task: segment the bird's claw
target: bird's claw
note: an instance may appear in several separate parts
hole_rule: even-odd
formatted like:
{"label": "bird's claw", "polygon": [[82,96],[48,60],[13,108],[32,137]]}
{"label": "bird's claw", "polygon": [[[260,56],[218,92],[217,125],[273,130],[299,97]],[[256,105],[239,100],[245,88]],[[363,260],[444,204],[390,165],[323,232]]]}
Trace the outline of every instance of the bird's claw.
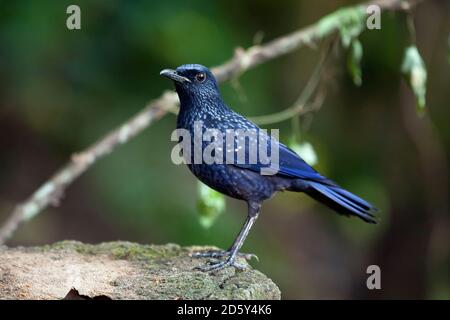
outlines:
{"label": "bird's claw", "polygon": [[[194,258],[219,258],[231,256],[231,252],[230,251],[222,250],[211,250],[209,251],[195,252],[190,255]],[[241,253],[239,252],[235,255],[238,257],[243,258],[248,261],[249,261],[253,258],[257,260],[259,263],[259,259],[255,254],[249,253]]]}
{"label": "bird's claw", "polygon": [[[259,261],[258,257],[254,254],[242,253],[234,253],[234,255],[231,251],[221,250],[211,250],[209,251],[197,252],[190,254],[194,258],[209,258],[214,259],[209,261],[207,265],[198,266],[194,269],[200,270],[204,272],[216,271],[230,266],[234,267],[239,270],[243,270],[247,268],[247,266],[236,262],[237,256],[246,260],[250,260],[254,258]],[[224,257],[228,258],[225,260],[217,260]]]}
{"label": "bird's claw", "polygon": [[230,266],[235,268],[239,270],[244,270],[248,267],[246,265],[240,264],[235,261],[235,257],[230,257],[226,260],[214,263],[215,262],[211,261],[208,264],[195,267],[196,270],[199,270],[205,272],[218,271],[225,268]]}

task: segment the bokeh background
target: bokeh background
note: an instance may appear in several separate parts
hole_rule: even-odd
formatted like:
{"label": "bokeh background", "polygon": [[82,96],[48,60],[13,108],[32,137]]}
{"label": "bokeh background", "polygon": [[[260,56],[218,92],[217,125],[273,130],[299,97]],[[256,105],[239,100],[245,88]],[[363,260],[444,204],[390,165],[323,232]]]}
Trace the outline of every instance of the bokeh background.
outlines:
{"label": "bokeh background", "polygon": [[[261,261],[251,263],[279,284],[285,299],[311,298],[450,298],[450,249],[448,194],[448,172],[450,143],[449,0],[426,0],[415,13],[418,46],[428,70],[427,115],[417,117],[414,98],[399,72],[405,47],[410,41],[403,14],[383,14],[381,31],[365,31],[360,38],[364,48],[362,86],[356,88],[346,70],[346,53],[343,49],[333,62],[332,84],[321,110],[301,120],[301,140],[310,142],[318,155],[317,170],[380,207],[380,223],[376,226],[339,216],[303,195],[284,193],[267,202],[244,247],[244,251],[257,253]],[[149,101],[172,85],[158,75],[161,69],[187,63],[199,63],[209,66],[218,65],[231,57],[236,46],[249,47],[259,37],[266,41],[313,23],[326,14],[357,1],[304,0],[278,1],[32,1],[0,2],[0,224],[4,221],[16,204],[26,198],[68,160],[73,153],[83,149],[139,111]],[[185,167],[172,164],[170,135],[175,125],[175,116],[169,115],[153,125],[142,134],[97,163],[68,189],[60,206],[47,209],[20,229],[7,245],[39,245],[65,239],[71,239],[94,243],[119,239],[144,243],[230,246],[245,217],[245,204],[229,198],[226,211],[210,229],[204,229],[198,221],[196,180]],[[228,83],[221,86],[226,101],[237,111],[248,116],[263,115],[290,107],[304,87],[318,59],[320,47],[301,49],[251,70],[239,78],[239,86]],[[66,7],[78,3],[82,12],[82,31],[69,31],[66,27]],[[380,265],[382,275],[382,290],[369,291],[366,287],[366,267],[372,264]],[[268,127],[280,129],[283,142],[293,134],[288,121]]]}

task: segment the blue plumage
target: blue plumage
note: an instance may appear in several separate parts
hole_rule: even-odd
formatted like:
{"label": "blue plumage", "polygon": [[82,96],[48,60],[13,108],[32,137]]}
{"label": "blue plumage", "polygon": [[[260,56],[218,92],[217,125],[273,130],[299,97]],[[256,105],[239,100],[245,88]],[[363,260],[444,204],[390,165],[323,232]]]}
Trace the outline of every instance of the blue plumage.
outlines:
{"label": "blue plumage", "polygon": [[[343,189],[332,181],[321,175],[304,161],[299,155],[278,141],[263,133],[259,127],[249,120],[231,110],[223,101],[213,74],[205,66],[192,64],[181,66],[175,70],[164,69],[160,74],[173,80],[180,100],[180,110],[177,120],[177,128],[185,129],[194,135],[196,123],[202,122],[202,134],[208,129],[215,129],[224,136],[229,129],[253,130],[265,136],[269,143],[274,143],[279,151],[279,167],[276,175],[261,175],[261,169],[271,166],[257,158],[256,162],[249,163],[250,155],[250,148],[245,148],[245,163],[234,162],[227,165],[224,152],[222,163],[207,164],[203,163],[193,163],[194,157],[192,153],[188,166],[195,176],[212,188],[229,196],[246,201],[248,205],[248,218],[232,247],[228,251],[202,253],[198,256],[217,257],[229,258],[211,266],[201,267],[204,271],[216,270],[230,265],[240,268],[244,267],[236,262],[236,257],[252,225],[258,216],[262,202],[271,197],[278,191],[286,190],[306,193],[341,214],[358,217],[369,223],[376,223],[373,214],[376,209],[371,204],[355,195]],[[235,143],[231,145],[224,140],[220,149],[229,151],[237,160],[239,147]],[[204,140],[202,146],[203,151],[208,145]],[[276,149],[268,147],[269,153]],[[237,135],[237,139],[244,138]]]}

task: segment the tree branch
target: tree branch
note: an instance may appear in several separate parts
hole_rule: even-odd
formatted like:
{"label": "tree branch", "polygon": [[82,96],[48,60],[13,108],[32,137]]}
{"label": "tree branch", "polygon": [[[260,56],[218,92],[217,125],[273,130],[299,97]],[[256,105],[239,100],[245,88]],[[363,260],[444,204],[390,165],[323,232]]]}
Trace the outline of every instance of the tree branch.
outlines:
{"label": "tree branch", "polygon": [[325,51],[320,58],[313,72],[301,93],[292,106],[281,111],[266,115],[251,117],[250,120],[251,120],[259,125],[264,125],[276,123],[284,121],[290,119],[295,116],[302,115],[312,110],[310,108],[306,108],[308,102],[318,87],[321,79],[322,79],[325,68],[325,66],[333,47],[334,47],[336,41],[331,41]]}
{"label": "tree branch", "polygon": [[[57,205],[64,193],[65,189],[98,160],[111,152],[117,147],[125,143],[171,111],[176,110],[178,102],[178,98],[175,93],[166,91],[161,97],[151,102],[141,111],[131,119],[109,133],[84,151],[74,155],[70,161],[22,203],[16,206],[11,215],[0,229],[0,245],[10,238],[21,224],[35,216],[50,205]],[[324,30],[320,24],[323,19],[331,17],[331,13],[312,25],[276,39],[263,45],[255,45],[245,50],[241,48],[236,49],[234,57],[222,65],[211,69],[220,83],[236,77],[248,70],[268,61],[291,52],[305,45],[310,45],[329,36],[339,30],[341,20]],[[386,10],[408,10],[421,1],[391,0],[377,0],[361,5],[357,5],[352,8],[365,10],[368,5],[375,4]]]}

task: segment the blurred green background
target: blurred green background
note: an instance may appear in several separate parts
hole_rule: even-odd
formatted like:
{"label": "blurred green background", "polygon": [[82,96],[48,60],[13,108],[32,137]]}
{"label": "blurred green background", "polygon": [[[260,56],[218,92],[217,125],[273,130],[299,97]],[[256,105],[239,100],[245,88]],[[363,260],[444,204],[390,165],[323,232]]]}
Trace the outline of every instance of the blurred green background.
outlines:
{"label": "blurred green background", "polygon": [[[308,298],[450,298],[450,249],[448,194],[448,152],[450,148],[450,70],[448,54],[450,1],[431,0],[423,3],[415,14],[418,46],[428,70],[427,116],[417,117],[413,95],[401,77],[400,66],[409,38],[404,15],[389,13],[383,14],[381,31],[364,31],[360,39],[364,48],[362,87],[355,87],[346,71],[346,53],[343,49],[332,64],[333,76],[327,97],[320,111],[301,120],[301,139],[312,144],[318,155],[317,170],[380,207],[381,222],[376,226],[339,216],[301,194],[283,193],[268,202],[242,250],[258,254],[260,261],[251,263],[279,284],[285,299]],[[72,154],[83,149],[142,109],[145,104],[172,86],[158,75],[161,69],[187,63],[199,63],[209,66],[221,64],[231,57],[235,48],[252,46],[256,34],[267,41],[313,23],[326,14],[357,1],[304,0],[276,1],[47,1],[0,1],[0,224],[9,215],[14,205],[27,197],[69,159]],[[226,248],[231,244],[245,217],[245,204],[228,198],[226,211],[210,229],[204,229],[198,221],[196,181],[186,167],[172,164],[170,134],[175,126],[175,116],[168,115],[127,144],[100,161],[69,188],[60,206],[48,209],[19,230],[7,245],[38,245],[69,238],[92,243],[119,239],[144,243],[178,243],[182,245],[215,245]],[[251,70],[239,79],[240,89],[228,83],[221,86],[224,98],[233,109],[247,116],[263,115],[289,107],[304,87],[318,59],[319,50],[306,47]],[[80,5],[82,14],[82,31],[69,31],[66,27],[66,7],[71,4]],[[380,265],[382,290],[369,291],[366,287],[366,267],[372,264]],[[268,126],[281,129],[281,140],[288,141],[292,131],[288,122]]]}

